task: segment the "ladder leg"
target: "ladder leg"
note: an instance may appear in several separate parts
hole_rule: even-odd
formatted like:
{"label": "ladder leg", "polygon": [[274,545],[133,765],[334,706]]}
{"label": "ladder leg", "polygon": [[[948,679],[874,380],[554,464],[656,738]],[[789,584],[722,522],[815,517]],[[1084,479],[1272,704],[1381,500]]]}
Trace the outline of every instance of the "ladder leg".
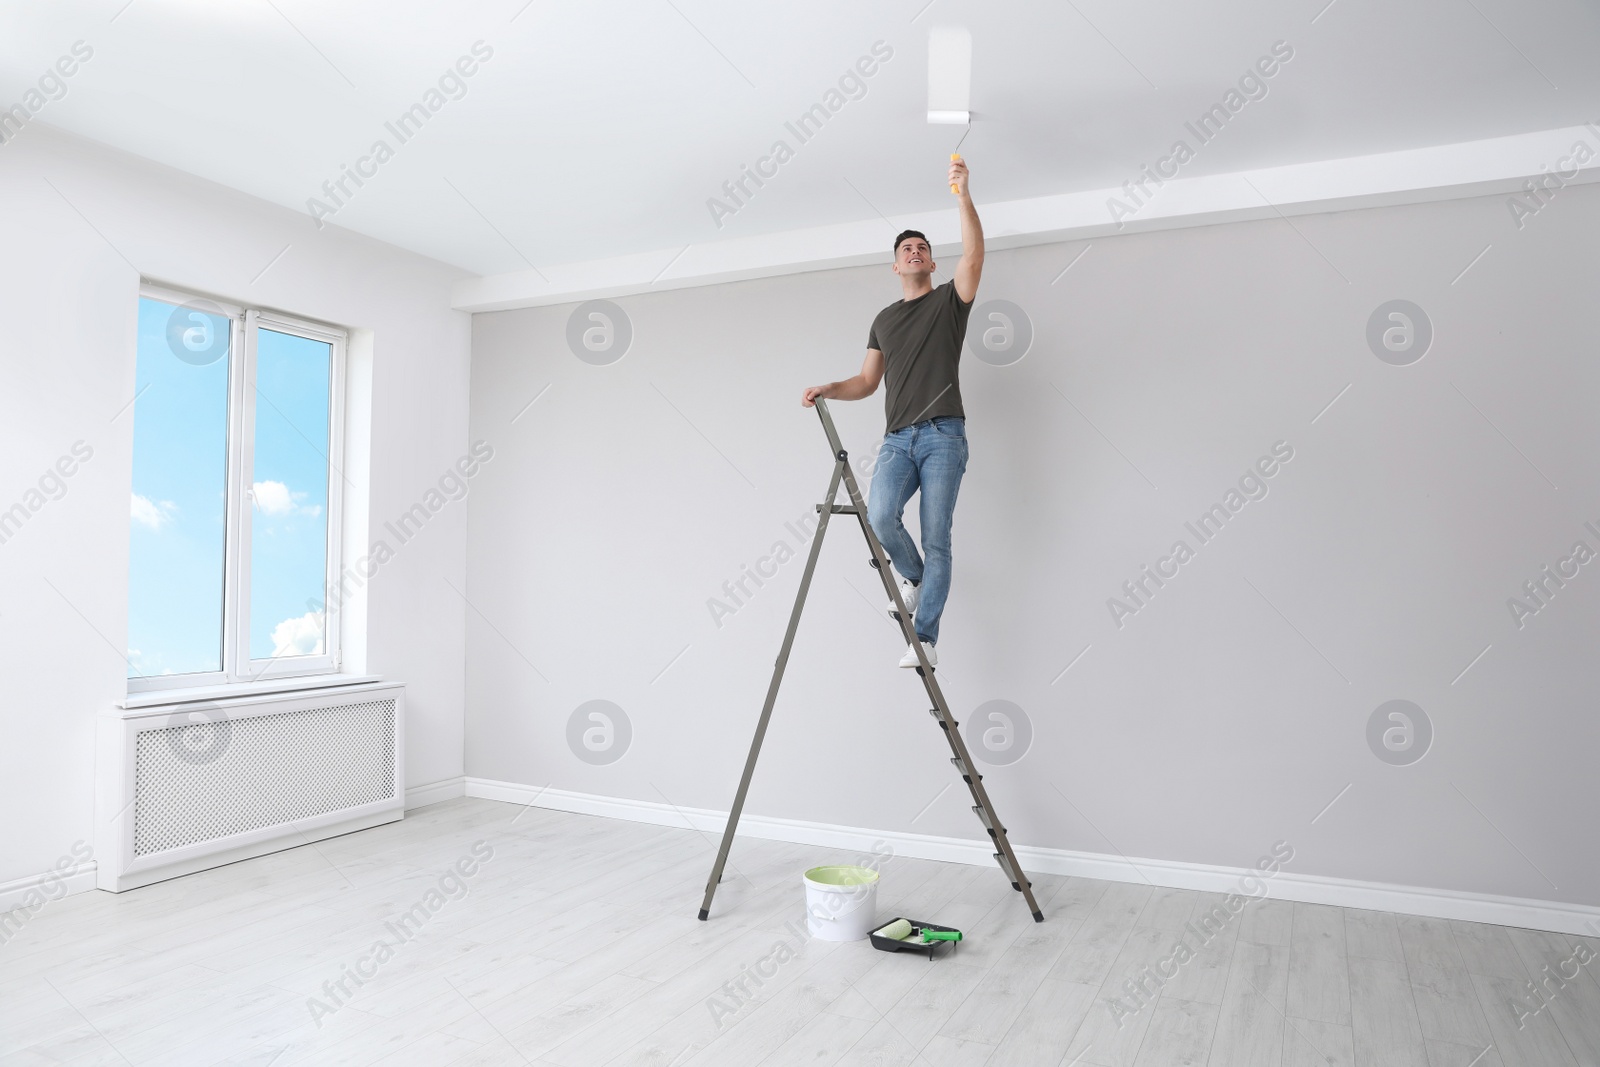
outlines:
{"label": "ladder leg", "polygon": [[724,869],[781,682],[818,558],[839,484],[847,470],[845,457],[838,455],[826,496],[819,513],[819,520],[785,636],[775,664],[774,671],[743,772],[698,915],[699,920],[706,920],[717,887]]}

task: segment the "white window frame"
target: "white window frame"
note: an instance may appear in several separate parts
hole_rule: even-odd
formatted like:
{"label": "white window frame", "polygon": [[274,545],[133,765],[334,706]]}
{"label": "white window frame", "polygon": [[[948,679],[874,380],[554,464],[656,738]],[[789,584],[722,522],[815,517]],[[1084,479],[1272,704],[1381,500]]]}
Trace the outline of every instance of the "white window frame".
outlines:
{"label": "white window frame", "polygon": [[[224,558],[222,670],[128,678],[128,694],[193,688],[247,685],[269,679],[308,677],[336,673],[342,666],[340,585],[343,511],[344,395],[348,333],[338,327],[269,310],[248,308],[212,297],[146,282],[140,288],[139,296],[178,306],[199,301],[216,307],[230,319],[226,483],[227,508]],[[263,328],[330,344],[328,469],[324,590],[325,644],[321,655],[252,659],[249,646],[250,548],[254,510],[253,505],[257,330]]]}

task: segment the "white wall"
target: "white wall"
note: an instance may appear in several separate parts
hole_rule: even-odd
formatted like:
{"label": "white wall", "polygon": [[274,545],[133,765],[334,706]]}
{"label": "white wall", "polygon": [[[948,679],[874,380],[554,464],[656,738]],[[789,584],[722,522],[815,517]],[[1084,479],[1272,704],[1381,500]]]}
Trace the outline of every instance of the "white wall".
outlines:
{"label": "white wall", "polygon": [[[980,297],[1021,304],[1038,334],[1027,357],[1007,368],[962,361],[972,458],[955,520],[956,582],[942,628],[940,678],[961,720],[991,698],[1017,702],[1036,735],[1020,762],[986,770],[990,792],[1018,844],[1233,867],[1251,866],[1278,839],[1293,843],[1298,874],[1578,904],[1600,904],[1600,862],[1592,848],[1600,564],[1590,564],[1519,630],[1506,601],[1580,539],[1600,551],[1600,489],[1595,305],[1600,189],[1569,187],[1519,230],[1502,196],[1099,239],[1067,273],[1083,244],[1039,246],[990,256]],[[797,558],[718,628],[706,602],[780,539],[823,493],[831,460],[800,388],[855,372],[874,311],[900,296],[884,265],[621,298],[636,336],[621,362],[596,367],[574,358],[563,337],[572,305],[478,315],[474,323],[471,433],[497,449],[473,488],[468,553],[467,775],[703,810],[729,805],[803,565]],[[829,535],[747,810],[764,816],[975,839],[978,828],[952,770],[915,678],[893,666],[900,652],[858,532],[838,525]],[[1122,628],[1106,601],[1189,532],[1184,528],[1281,440],[1295,457]],[[1369,314],[1395,297],[1421,304],[1437,331],[1430,352],[1410,367],[1381,363],[1364,339]],[[577,705],[600,697],[620,704],[633,724],[632,748],[617,763],[592,767],[569,751],[564,729]],[[1409,767],[1381,763],[1364,736],[1374,709],[1396,697],[1419,703],[1436,730],[1431,752]],[[865,455],[883,430],[882,397],[834,407],[851,452]]]}
{"label": "white wall", "polygon": [[[370,352],[370,367],[356,367],[352,389],[370,392],[370,480],[346,491],[357,514],[369,508],[374,530],[415,502],[465,450],[469,331],[467,316],[448,310],[448,292],[462,272],[337,228],[315,229],[308,217],[35,124],[0,148],[0,198],[6,218],[0,266],[0,508],[9,508],[80,438],[94,457],[0,549],[0,651],[5,687],[0,718],[0,884],[50,869],[79,839],[93,841],[93,721],[124,695],[132,412],[121,411],[133,396],[139,276],[352,327],[356,357]],[[462,774],[463,603],[446,582],[462,588],[466,511],[456,505],[443,510],[375,576],[369,590],[367,634],[352,647],[368,669],[408,684],[408,783],[430,783]]]}

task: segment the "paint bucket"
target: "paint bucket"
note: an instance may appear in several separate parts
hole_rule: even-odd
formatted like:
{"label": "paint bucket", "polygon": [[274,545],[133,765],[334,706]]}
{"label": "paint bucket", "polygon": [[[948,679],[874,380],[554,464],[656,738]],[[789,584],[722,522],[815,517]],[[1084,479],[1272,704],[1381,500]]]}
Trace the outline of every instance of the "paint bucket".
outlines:
{"label": "paint bucket", "polygon": [[828,941],[850,941],[866,939],[874,927],[879,873],[871,868],[856,866],[821,866],[807,870],[803,877],[806,893],[807,926],[811,936]]}

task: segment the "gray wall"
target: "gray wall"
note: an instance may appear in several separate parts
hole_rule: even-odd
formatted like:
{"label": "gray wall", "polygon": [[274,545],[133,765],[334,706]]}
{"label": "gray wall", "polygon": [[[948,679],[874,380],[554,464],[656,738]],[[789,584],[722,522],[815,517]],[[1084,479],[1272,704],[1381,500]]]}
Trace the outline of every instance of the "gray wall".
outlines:
{"label": "gray wall", "polygon": [[[1295,845],[1294,873],[1579,903],[1600,903],[1600,864],[1593,851],[1596,656],[1600,563],[1588,564],[1519,628],[1506,601],[1581,540],[1600,552],[1600,500],[1595,303],[1600,188],[1569,187],[1518,230],[1502,196],[1099,239],[1066,274],[1081,242],[992,254],[978,300],[1007,299],[1024,308],[1037,334],[1026,357],[1008,367],[963,359],[971,459],[955,522],[956,575],[940,641],[940,678],[960,719],[995,698],[1024,708],[1035,737],[1022,760],[986,770],[994,800],[1019,844],[1245,867],[1281,838]],[[804,564],[796,558],[718,627],[706,603],[780,540],[822,495],[830,464],[815,414],[798,406],[800,388],[855,372],[874,311],[900,296],[886,264],[623,299],[635,336],[624,359],[603,367],[579,361],[564,340],[571,305],[476,316],[470,432],[496,449],[469,497],[467,775],[690,807],[727,808]],[[964,789],[951,789],[919,815],[954,777],[915,678],[893,666],[901,650],[855,529],[830,532],[749,804],[760,815],[975,839]],[[1379,360],[1365,338],[1369,315],[1396,297],[1420,304],[1436,332],[1425,358],[1402,367]],[[609,766],[580,762],[565,740],[569,715],[593,698],[617,702],[633,723],[631,749]],[[1433,724],[1431,750],[1409,766],[1380,761],[1366,738],[1373,711],[1394,698],[1416,702]],[[1294,455],[1207,545],[1185,529],[1281,441]],[[1120,629],[1106,602],[1181,539],[1197,551]],[[834,408],[851,451],[864,457],[883,430],[882,395]]]}

